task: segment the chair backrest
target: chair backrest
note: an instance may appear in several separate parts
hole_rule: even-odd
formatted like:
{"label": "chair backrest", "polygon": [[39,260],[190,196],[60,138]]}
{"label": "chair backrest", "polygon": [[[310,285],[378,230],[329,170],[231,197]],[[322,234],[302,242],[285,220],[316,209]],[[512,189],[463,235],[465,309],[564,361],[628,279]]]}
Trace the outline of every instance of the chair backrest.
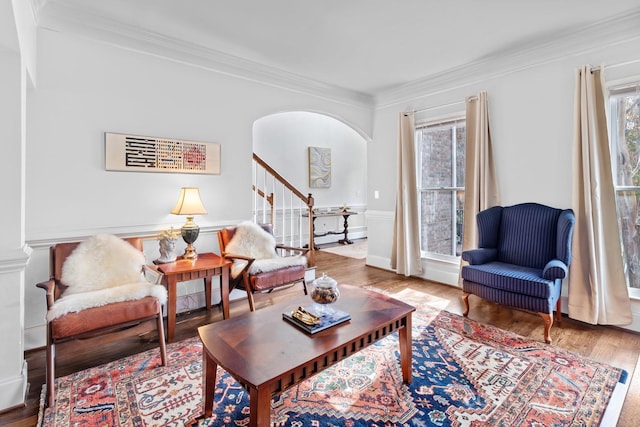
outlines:
{"label": "chair backrest", "polygon": [[536,203],[523,203],[506,207],[494,207],[482,212],[478,216],[479,243],[484,247],[495,247],[498,253],[497,261],[533,268],[542,269],[551,259],[559,259],[569,266],[571,258],[571,237],[575,218],[571,209],[562,210]]}
{"label": "chair backrest", "polygon": [[[57,282],[56,291],[54,297],[54,301],[59,298],[66,287],[60,282],[62,274],[62,268],[66,259],[75,249],[81,242],[67,242],[63,243],[59,243],[50,247],[50,278],[55,280]],[[123,238],[138,250],[143,251],[143,244],[141,238],[134,237],[134,238]]]}

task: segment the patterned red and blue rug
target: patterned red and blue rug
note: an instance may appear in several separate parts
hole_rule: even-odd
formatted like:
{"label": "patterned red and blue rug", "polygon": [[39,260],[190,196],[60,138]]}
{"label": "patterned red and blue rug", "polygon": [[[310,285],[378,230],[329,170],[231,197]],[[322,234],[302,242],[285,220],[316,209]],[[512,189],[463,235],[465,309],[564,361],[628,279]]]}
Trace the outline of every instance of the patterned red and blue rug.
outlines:
{"label": "patterned red and blue rug", "polygon": [[[397,336],[393,335],[291,389],[272,401],[272,425],[280,427],[331,426],[362,427],[421,426],[595,426],[599,424],[616,384],[625,381],[626,372],[602,363],[428,306],[422,306],[414,315],[413,346],[413,380],[410,386],[403,384],[398,355]],[[39,422],[43,426],[176,426],[191,425],[202,413],[201,345],[198,338],[168,345],[169,367],[161,367],[157,350],[152,350],[67,376],[56,379],[57,396],[55,406],[41,410]],[[249,420],[248,394],[224,370],[219,370],[214,399],[214,417],[196,422],[200,426],[245,426]]]}

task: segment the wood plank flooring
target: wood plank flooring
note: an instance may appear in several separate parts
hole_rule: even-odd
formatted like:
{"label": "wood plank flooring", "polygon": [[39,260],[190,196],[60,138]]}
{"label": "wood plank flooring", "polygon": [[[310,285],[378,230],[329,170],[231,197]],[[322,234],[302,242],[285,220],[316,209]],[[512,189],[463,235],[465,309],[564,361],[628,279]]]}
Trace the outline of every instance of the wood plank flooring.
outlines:
{"label": "wood plank flooring", "polygon": [[[622,427],[638,425],[640,417],[640,365],[638,361],[640,353],[640,335],[612,327],[592,326],[569,319],[565,316],[560,324],[555,324],[551,332],[554,345],[627,370],[631,382],[618,425]],[[318,251],[316,277],[325,272],[340,283],[361,286],[369,285],[393,293],[409,288],[448,300],[447,311],[458,314],[462,313],[461,293],[460,289],[419,279],[399,276],[387,271],[365,266],[365,260],[353,259]],[[57,345],[57,358],[56,376],[61,376],[151,348],[158,348],[153,335],[143,331],[153,329],[148,324],[109,336]],[[471,296],[469,317],[543,342],[542,319],[537,315],[496,305]],[[40,393],[45,377],[45,353],[43,348],[26,352],[25,357],[29,367],[28,380],[30,385],[26,405],[0,414],[0,425],[20,426],[32,426],[36,424]],[[179,315],[175,339],[180,340],[196,335],[196,328],[201,325],[222,320],[221,310],[217,306],[209,312],[201,310]],[[302,292],[300,284],[292,288],[268,294],[256,296],[256,309],[267,306],[293,292]],[[247,301],[243,299],[231,303],[231,316],[249,311]]]}

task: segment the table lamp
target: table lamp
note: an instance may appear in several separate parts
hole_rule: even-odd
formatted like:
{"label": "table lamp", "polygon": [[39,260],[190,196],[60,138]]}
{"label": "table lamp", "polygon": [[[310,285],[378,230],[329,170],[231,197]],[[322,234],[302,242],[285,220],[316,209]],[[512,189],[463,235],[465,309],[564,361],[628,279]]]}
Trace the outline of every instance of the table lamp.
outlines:
{"label": "table lamp", "polygon": [[195,215],[203,215],[208,213],[202,204],[198,188],[192,187],[182,187],[180,193],[178,201],[170,213],[178,215],[187,215],[187,222],[181,227],[181,234],[183,239],[187,244],[183,258],[186,259],[196,259],[198,255],[193,244],[198,238],[200,228],[193,220]]}

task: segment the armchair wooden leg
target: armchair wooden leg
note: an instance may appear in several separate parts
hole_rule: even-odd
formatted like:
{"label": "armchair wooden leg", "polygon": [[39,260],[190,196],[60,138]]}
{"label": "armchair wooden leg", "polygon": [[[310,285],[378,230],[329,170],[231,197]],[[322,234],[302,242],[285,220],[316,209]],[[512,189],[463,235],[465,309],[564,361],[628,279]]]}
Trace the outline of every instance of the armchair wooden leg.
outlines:
{"label": "armchair wooden leg", "polygon": [[304,293],[306,295],[308,295],[307,287],[306,282],[307,281],[303,279],[302,281]]}
{"label": "armchair wooden leg", "polygon": [[469,305],[468,298],[470,294],[466,292],[463,292],[462,299],[464,305],[463,314],[464,317],[467,317],[469,312]]}
{"label": "armchair wooden leg", "polygon": [[55,366],[55,345],[51,342],[50,337],[47,337],[48,341],[46,351],[46,360],[47,366],[46,371],[47,393],[47,398],[46,402],[49,407],[54,405],[55,399],[55,372],[54,374]]}
{"label": "armchair wooden leg", "polygon": [[557,323],[561,323],[562,319],[562,314],[561,310],[562,306],[561,302],[561,298],[559,298],[556,304],[556,312],[555,316],[557,318],[555,319]]}
{"label": "armchair wooden leg", "polygon": [[251,312],[255,311],[254,301],[252,292],[248,289],[245,291],[247,292],[247,296]]}
{"label": "armchair wooden leg", "polygon": [[245,269],[242,274],[243,278],[243,282],[246,293],[247,291],[247,296],[251,312],[255,311],[254,301],[253,296],[252,289],[250,285],[250,281],[247,273]]}
{"label": "armchair wooden leg", "polygon": [[162,366],[167,366],[167,362],[166,347],[164,329],[162,312],[161,308],[156,319],[157,323],[158,340],[159,342],[161,356]]}
{"label": "armchair wooden leg", "polygon": [[552,341],[550,335],[550,330],[553,323],[553,314],[545,313],[538,313],[542,318],[544,322],[544,336],[545,342],[550,345]]}

